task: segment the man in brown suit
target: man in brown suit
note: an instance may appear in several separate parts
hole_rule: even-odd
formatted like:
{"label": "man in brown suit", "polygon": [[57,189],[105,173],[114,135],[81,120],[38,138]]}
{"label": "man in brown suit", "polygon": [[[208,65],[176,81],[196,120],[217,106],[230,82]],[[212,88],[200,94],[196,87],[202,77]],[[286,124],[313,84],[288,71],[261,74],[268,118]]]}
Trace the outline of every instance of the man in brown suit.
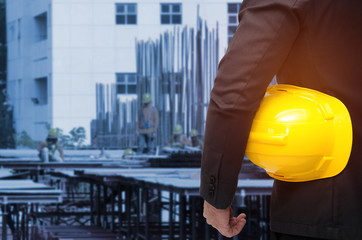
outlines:
{"label": "man in brown suit", "polygon": [[208,223],[216,228],[224,235],[230,237],[239,233],[245,224],[245,213],[233,218],[230,205],[233,199],[237,185],[238,175],[254,115],[270,81],[276,74],[278,83],[290,84],[317,90],[338,98],[345,104],[351,115],[353,130],[353,144],[350,159],[344,171],[335,177],[307,182],[293,183],[275,180],[272,194],[270,223],[272,234],[275,239],[326,239],[351,240],[362,239],[362,146],[362,59],[362,0],[244,0],[239,13],[239,25],[225,55],[221,61],[211,96],[207,119],[202,162],[200,194],[204,199],[204,215]]}

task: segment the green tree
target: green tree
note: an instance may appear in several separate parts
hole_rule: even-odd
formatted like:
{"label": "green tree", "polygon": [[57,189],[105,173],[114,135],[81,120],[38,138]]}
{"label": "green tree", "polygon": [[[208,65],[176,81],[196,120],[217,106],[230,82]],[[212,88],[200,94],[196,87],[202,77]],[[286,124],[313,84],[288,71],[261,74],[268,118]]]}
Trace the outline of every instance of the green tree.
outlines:
{"label": "green tree", "polygon": [[65,134],[61,135],[60,134],[59,140],[60,138],[60,141],[63,146],[63,147],[67,147],[72,148],[74,147],[73,142],[72,144],[71,139],[69,135],[63,135]]}
{"label": "green tree", "polygon": [[13,125],[13,114],[12,107],[7,103],[6,82],[7,57],[6,32],[6,20],[5,1],[0,1],[0,127],[0,148],[14,148],[15,146],[16,136],[14,139],[15,131]]}
{"label": "green tree", "polygon": [[[57,134],[56,134],[61,143],[63,147],[71,147],[71,148],[75,146],[72,144],[71,137],[69,135],[65,134],[64,133],[62,129],[57,127],[55,129]],[[51,129],[49,124],[49,130]]]}
{"label": "green tree", "polygon": [[[83,147],[86,137],[86,132],[84,128],[85,127],[75,127],[68,133],[70,134],[64,134],[63,130],[59,128],[55,128],[55,130],[60,141],[63,147],[72,148],[76,148]],[[51,126],[50,124],[46,124],[45,128],[50,132]]]}
{"label": "green tree", "polygon": [[86,132],[84,128],[82,127],[75,127],[69,132],[70,134],[70,139],[74,147],[81,147],[85,144],[83,144],[86,138]]}
{"label": "green tree", "polygon": [[19,146],[30,148],[32,149],[37,148],[37,144],[39,144],[31,138],[26,131],[22,131],[22,132],[17,134],[16,137],[16,145]]}

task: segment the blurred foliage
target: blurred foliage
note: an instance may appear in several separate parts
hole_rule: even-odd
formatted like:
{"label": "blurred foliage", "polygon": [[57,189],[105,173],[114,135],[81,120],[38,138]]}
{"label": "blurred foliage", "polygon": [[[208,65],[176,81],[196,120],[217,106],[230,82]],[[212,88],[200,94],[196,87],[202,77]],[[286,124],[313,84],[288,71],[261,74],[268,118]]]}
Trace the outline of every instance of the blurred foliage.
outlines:
{"label": "blurred foliage", "polygon": [[39,143],[35,141],[30,137],[26,131],[22,131],[21,133],[16,134],[16,146],[19,147],[31,148],[32,149],[37,148]]}
{"label": "blurred foliage", "polygon": [[15,148],[15,137],[14,139],[15,132],[13,124],[13,111],[12,106],[9,105],[7,101],[8,99],[6,89],[6,81],[7,59],[6,31],[6,20],[5,1],[0,1],[0,148]]}
{"label": "blurred foliage", "polygon": [[86,137],[86,133],[85,128],[81,127],[76,127],[78,128],[74,128],[69,132],[70,134],[70,141],[73,146],[77,148],[80,147],[84,146],[84,144]]}
{"label": "blurred foliage", "polygon": [[[84,127],[75,127],[68,133],[70,134],[64,134],[63,130],[59,128],[55,128],[58,137],[63,147],[72,148],[79,148],[86,147],[84,143],[86,138],[86,132]],[[48,131],[49,132],[51,128],[50,124],[46,124],[46,126],[45,126]]]}
{"label": "blurred foliage", "polygon": [[[62,146],[66,148],[73,148],[77,149],[79,148],[88,147],[84,144],[86,137],[86,132],[84,128],[82,127],[75,127],[68,133],[70,134],[64,134],[62,129],[58,128],[54,128],[56,132],[56,134]],[[40,143],[40,142],[35,141],[30,137],[26,131],[22,131],[22,132],[16,135],[16,143],[17,147],[22,147],[36,149]],[[51,128],[49,124],[47,124],[46,128],[49,132]]]}

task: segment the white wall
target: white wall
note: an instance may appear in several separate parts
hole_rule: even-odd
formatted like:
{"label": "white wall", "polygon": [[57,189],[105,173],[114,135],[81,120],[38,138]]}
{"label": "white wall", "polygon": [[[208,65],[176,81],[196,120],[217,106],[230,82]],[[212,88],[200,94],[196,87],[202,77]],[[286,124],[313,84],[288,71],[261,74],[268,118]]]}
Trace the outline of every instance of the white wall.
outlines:
{"label": "white wall", "polygon": [[[50,108],[51,104],[42,105],[36,104],[31,99],[37,97],[35,79],[41,77],[51,78],[50,56],[49,34],[47,40],[41,41],[37,40],[34,17],[44,12],[49,12],[49,0],[28,1],[20,0],[7,1],[7,20],[8,42],[8,89],[10,102],[14,105],[14,112],[15,126],[18,132],[25,130],[32,137],[37,140],[43,138],[46,133],[44,126],[46,122],[51,122]],[[46,18],[50,19],[50,12]]]}

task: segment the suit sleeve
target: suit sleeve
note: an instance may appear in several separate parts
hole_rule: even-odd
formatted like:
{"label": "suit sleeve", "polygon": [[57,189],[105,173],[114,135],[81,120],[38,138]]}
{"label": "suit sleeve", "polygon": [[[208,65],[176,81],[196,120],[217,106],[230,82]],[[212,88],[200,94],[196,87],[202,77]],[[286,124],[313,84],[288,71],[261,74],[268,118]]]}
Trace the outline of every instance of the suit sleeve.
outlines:
{"label": "suit sleeve", "polygon": [[237,187],[238,177],[248,138],[253,118],[268,85],[287,57],[299,32],[299,21],[294,9],[298,1],[272,0],[244,0],[239,13],[239,25],[225,55],[219,64],[218,73],[215,80],[207,115],[204,144],[201,168],[201,177],[200,194],[208,202],[216,208],[225,209],[231,204]]}

